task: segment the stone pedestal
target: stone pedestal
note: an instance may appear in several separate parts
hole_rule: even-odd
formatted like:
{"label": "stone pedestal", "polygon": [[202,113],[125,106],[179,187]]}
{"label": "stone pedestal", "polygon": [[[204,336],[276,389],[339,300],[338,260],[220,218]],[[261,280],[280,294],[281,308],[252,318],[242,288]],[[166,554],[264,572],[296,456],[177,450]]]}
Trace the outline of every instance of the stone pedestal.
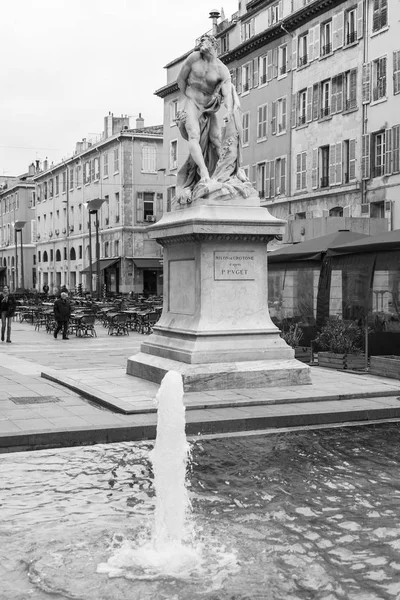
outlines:
{"label": "stone pedestal", "polygon": [[246,387],[260,387],[311,383],[309,367],[294,359],[294,350],[283,341],[269,316],[267,284],[267,242],[283,232],[284,222],[274,218],[266,209],[260,207],[258,196],[247,199],[236,197],[227,204],[214,204],[211,198],[207,204],[198,205],[168,213],[157,223],[149,228],[150,236],[164,247],[164,303],[162,315],[153,332],[141,345],[141,352],[128,359],[127,374],[159,382],[167,371],[173,369],[182,373],[185,391]]}

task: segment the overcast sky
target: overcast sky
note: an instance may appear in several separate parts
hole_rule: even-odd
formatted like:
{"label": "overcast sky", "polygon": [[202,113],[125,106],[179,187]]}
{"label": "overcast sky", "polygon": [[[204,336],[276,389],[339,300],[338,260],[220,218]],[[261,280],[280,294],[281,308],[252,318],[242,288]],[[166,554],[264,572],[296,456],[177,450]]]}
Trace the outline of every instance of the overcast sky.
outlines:
{"label": "overcast sky", "polygon": [[111,111],[116,115],[127,114],[135,118],[140,111],[147,125],[162,124],[163,100],[154,95],[154,91],[166,84],[166,64],[192,48],[196,38],[211,28],[210,10],[223,8],[227,19],[237,10],[238,0],[218,0],[223,6],[201,0],[10,0],[2,2],[1,13],[2,26],[1,39],[2,57],[0,103],[0,175],[18,175],[27,171],[29,163],[37,159],[57,162],[74,152],[76,142],[85,137],[90,138],[103,131],[103,118]]}

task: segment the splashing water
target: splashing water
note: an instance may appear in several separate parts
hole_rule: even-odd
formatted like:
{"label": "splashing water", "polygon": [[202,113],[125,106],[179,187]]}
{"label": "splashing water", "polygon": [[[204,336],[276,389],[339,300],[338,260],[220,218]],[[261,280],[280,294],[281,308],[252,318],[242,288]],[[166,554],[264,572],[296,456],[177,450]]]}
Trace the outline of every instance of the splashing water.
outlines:
{"label": "splashing water", "polygon": [[154,536],[154,546],[158,552],[162,552],[166,545],[175,544],[180,544],[190,536],[190,524],[187,518],[190,506],[186,485],[186,473],[189,448],[185,433],[185,408],[183,402],[183,385],[181,375],[171,370],[163,379],[156,398],[158,410],[156,443],[150,457],[153,466],[156,497]]}
{"label": "splashing water", "polygon": [[212,579],[212,588],[219,588],[228,573],[238,570],[235,553],[226,552],[224,547],[216,547],[208,541],[196,541],[186,483],[186,473],[190,450],[185,433],[185,407],[183,401],[183,386],[181,374],[170,370],[163,379],[155,400],[157,407],[157,432],[155,445],[150,454],[154,475],[154,486],[156,498],[154,524],[151,540],[137,538],[135,547],[129,540],[124,540],[117,551],[104,563],[98,564],[97,573],[108,573],[110,577],[124,576],[128,579],[156,579],[161,576],[184,579],[208,576]]}

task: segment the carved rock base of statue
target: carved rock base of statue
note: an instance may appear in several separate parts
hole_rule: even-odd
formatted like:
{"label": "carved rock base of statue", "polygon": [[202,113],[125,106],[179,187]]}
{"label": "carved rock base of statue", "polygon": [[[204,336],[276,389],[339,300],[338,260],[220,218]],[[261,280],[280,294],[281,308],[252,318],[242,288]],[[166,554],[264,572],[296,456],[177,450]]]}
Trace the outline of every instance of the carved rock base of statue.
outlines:
{"label": "carved rock base of statue", "polygon": [[181,210],[166,213],[159,222],[149,228],[149,235],[164,247],[164,302],[162,315],[153,332],[141,345],[141,352],[128,359],[126,373],[159,383],[167,370],[176,370],[182,373],[185,391],[233,388],[279,386],[311,383],[310,368],[294,359],[294,351],[283,341],[269,316],[267,282],[267,242],[283,232],[284,222],[272,217],[266,208],[261,208],[258,196],[254,194],[246,199],[236,194],[225,203],[212,195],[201,204],[193,203]]}

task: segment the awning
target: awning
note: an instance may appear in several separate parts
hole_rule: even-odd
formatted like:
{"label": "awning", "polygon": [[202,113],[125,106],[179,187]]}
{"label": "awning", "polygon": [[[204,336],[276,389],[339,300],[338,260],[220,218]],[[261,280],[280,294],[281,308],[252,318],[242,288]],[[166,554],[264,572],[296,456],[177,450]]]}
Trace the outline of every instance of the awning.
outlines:
{"label": "awning", "polygon": [[161,257],[157,258],[151,257],[141,257],[135,258],[134,256],[133,261],[136,267],[142,269],[162,269],[163,267],[162,262],[162,258]]}
{"label": "awning", "polygon": [[[120,261],[120,260],[119,256],[118,258],[110,259],[100,259],[100,271],[102,271],[116,264],[116,263]],[[97,265],[98,261],[95,261],[92,265],[92,272],[94,275],[97,271]],[[84,274],[89,273],[90,273],[90,268],[89,266],[87,267],[80,272]]]}
{"label": "awning", "polygon": [[353,253],[376,252],[400,250],[400,230],[396,230],[386,232],[348,243],[341,245],[336,245],[333,251],[329,251],[328,255],[349,254]]}
{"label": "awning", "polygon": [[313,261],[321,261],[323,255],[331,248],[342,245],[347,243],[369,238],[366,234],[348,231],[339,231],[327,235],[296,244],[288,245],[268,253],[268,263],[288,262],[302,260]]}

